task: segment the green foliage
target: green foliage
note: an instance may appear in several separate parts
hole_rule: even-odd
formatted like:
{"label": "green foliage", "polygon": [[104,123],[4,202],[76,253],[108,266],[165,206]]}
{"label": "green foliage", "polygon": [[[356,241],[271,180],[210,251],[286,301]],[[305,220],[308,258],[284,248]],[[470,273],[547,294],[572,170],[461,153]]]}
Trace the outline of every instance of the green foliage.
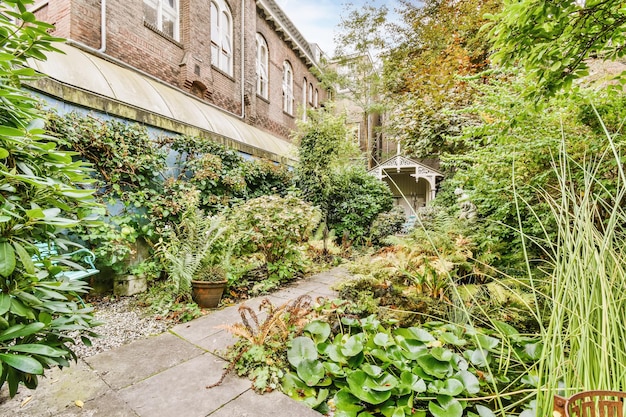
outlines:
{"label": "green foliage", "polygon": [[[478,103],[468,110],[481,118],[481,123],[463,130],[463,134],[454,139],[463,143],[467,153],[447,156],[442,160],[447,169],[456,171],[454,178],[444,184],[444,195],[461,186],[468,194],[478,210],[478,216],[485,219],[485,235],[492,239],[509,244],[510,253],[519,255],[518,215],[527,234],[536,236],[543,235],[544,227],[554,237],[555,225],[548,206],[538,193],[538,189],[553,190],[555,195],[560,193],[552,165],[562,139],[566,142],[572,159],[580,162],[605,152],[605,139],[590,127],[589,119],[584,112],[588,102],[594,101],[602,105],[613,106],[614,95],[594,94],[582,89],[579,95],[559,96],[545,103],[541,111],[536,111],[534,103],[519,98],[527,83],[513,74],[503,74],[500,79],[481,87],[483,95]],[[601,168],[602,173],[598,175],[602,184],[610,190],[615,188],[616,168],[611,161]],[[525,204],[517,206],[513,190]],[[622,136],[615,136],[619,147],[623,141]],[[571,180],[581,181],[580,175]]]}
{"label": "green foliage", "polygon": [[225,215],[229,229],[230,241],[233,247],[233,254],[248,255],[256,252],[260,253],[267,268],[269,279],[277,283],[290,279],[304,267],[300,246],[307,240],[320,220],[320,214],[318,210],[307,203],[293,196],[280,197],[276,196],[262,196],[232,207]]}
{"label": "green foliage", "polygon": [[459,152],[458,143],[449,140],[449,136],[458,134],[464,125],[473,124],[473,119],[466,114],[454,112],[473,102],[477,92],[465,77],[475,77],[485,81],[489,78],[489,45],[487,39],[478,31],[485,22],[482,14],[497,11],[501,2],[492,0],[427,0],[419,3],[403,1],[397,11],[401,21],[394,30],[398,42],[385,57],[383,73],[387,89],[390,114],[386,128],[386,137],[400,141],[405,151],[419,158],[436,157],[445,152]]}
{"label": "green foliage", "polygon": [[406,220],[404,210],[399,206],[394,206],[390,211],[379,213],[372,223],[370,229],[369,237],[374,244],[381,244],[384,238],[395,234],[401,231],[402,227]]}
{"label": "green foliage", "polygon": [[222,220],[218,217],[208,217],[192,203],[189,208],[184,212],[180,223],[175,225],[159,242],[157,246],[157,255],[163,259],[163,264],[168,274],[168,278],[172,284],[174,295],[188,300],[191,295],[191,281],[206,277],[208,272],[221,261],[223,245],[220,239],[227,227],[221,226]]}
{"label": "green foliage", "polygon": [[491,17],[490,34],[494,44],[494,60],[506,65],[521,65],[526,71],[530,80],[526,90],[535,96],[542,95],[552,96],[562,88],[569,89],[574,80],[588,74],[588,57],[597,57],[602,60],[617,60],[624,56],[626,50],[624,46],[626,27],[626,19],[623,2],[619,0],[597,1],[579,1],[559,0],[547,3],[533,0],[505,1],[503,11]]}
{"label": "green foliage", "polygon": [[61,236],[62,231],[83,222],[91,215],[93,203],[89,168],[82,162],[73,160],[74,153],[61,151],[56,140],[43,133],[37,102],[20,89],[20,82],[34,77],[34,71],[24,67],[26,58],[45,59],[45,52],[55,50],[52,43],[59,40],[48,35],[50,25],[37,21],[32,13],[26,11],[26,6],[33,2],[17,0],[0,2],[0,78],[3,98],[0,105],[0,386],[8,383],[10,396],[14,396],[20,383],[30,388],[36,388],[39,377],[47,368],[69,366],[69,360],[76,358],[70,346],[75,342],[68,335],[68,331],[77,331],[88,342],[85,336],[93,335],[89,329],[95,325],[90,309],[80,307],[76,300],[76,295],[87,291],[86,285],[79,281],[58,280],[54,276],[63,271],[65,259],[44,259],[40,262],[32,261],[38,254],[36,243],[54,241],[60,248],[65,248],[67,243]]}
{"label": "green foliage", "polygon": [[371,224],[375,220],[379,213],[385,212],[391,209],[393,205],[392,193],[387,185],[373,176],[368,174],[362,166],[355,166],[336,171],[330,183],[330,188],[328,192],[328,199],[330,204],[327,216],[328,226],[336,231],[338,237],[347,234],[350,241],[358,243],[365,243],[365,239],[368,238]]}
{"label": "green foliage", "polygon": [[[521,336],[513,328],[507,327],[507,337],[515,340],[510,349],[504,348],[497,334],[475,329],[435,323],[419,328],[392,328],[382,325],[373,315],[362,319],[344,317],[342,331],[333,336],[329,323],[313,320],[304,329],[304,335],[293,339],[287,354],[292,371],[283,378],[282,388],[285,393],[323,412],[331,410],[337,415],[382,416],[450,416],[461,417],[472,410],[482,416],[494,416],[494,405],[487,398],[480,403],[462,400],[492,394],[494,388],[505,386],[512,380],[519,386],[524,385],[518,380],[526,369],[525,363],[532,363],[537,357],[529,355],[529,348],[537,340]],[[505,357],[508,361],[508,369],[501,361]]]}

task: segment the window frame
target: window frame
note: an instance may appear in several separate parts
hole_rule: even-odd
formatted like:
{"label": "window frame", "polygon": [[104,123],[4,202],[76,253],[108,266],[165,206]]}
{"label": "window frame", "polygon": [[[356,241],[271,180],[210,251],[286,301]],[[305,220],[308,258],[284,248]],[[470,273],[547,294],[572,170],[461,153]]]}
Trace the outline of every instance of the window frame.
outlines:
{"label": "window frame", "polygon": [[294,101],[293,92],[293,68],[289,62],[290,61],[285,60],[283,64],[283,78],[282,82],[283,98],[283,111],[289,115],[293,116],[293,105]]}
{"label": "window frame", "polygon": [[[173,6],[171,7],[167,4],[170,0],[143,0],[144,10],[144,14],[143,18],[145,23],[155,28],[160,32],[176,41],[180,41],[180,15],[179,0],[172,0]],[[156,22],[148,21],[146,18],[145,8],[146,6],[150,7],[156,11]],[[173,23],[172,34],[171,34],[164,30],[164,18],[169,16]]]}
{"label": "window frame", "polygon": [[210,43],[211,65],[226,74],[232,77],[233,73],[233,21],[232,14],[228,5],[222,0],[210,0],[210,20],[211,30]]}
{"label": "window frame", "polygon": [[[269,49],[266,41],[262,34],[258,33],[256,35],[256,46],[257,50],[256,59],[257,95],[265,99],[269,99]],[[261,53],[265,50],[265,56]]]}

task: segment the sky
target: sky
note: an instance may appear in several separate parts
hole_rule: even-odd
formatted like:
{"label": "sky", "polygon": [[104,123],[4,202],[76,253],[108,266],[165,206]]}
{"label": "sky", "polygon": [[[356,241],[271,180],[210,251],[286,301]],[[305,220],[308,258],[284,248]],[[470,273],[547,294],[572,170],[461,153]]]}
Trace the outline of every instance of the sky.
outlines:
{"label": "sky", "polygon": [[[368,2],[364,0],[275,0],[283,10],[309,43],[317,43],[326,54],[330,56],[334,55],[335,48],[333,39],[342,14],[345,14],[345,3],[351,3],[357,6]],[[391,13],[396,5],[396,0],[379,0],[374,3],[379,5],[386,4]]]}

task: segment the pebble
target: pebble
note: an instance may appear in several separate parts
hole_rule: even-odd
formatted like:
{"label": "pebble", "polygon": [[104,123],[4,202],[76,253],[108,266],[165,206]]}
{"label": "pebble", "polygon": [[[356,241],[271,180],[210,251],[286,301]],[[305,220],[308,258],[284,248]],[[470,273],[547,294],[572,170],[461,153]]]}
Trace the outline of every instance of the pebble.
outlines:
{"label": "pebble", "polygon": [[106,297],[88,301],[94,308],[94,316],[97,321],[104,322],[92,330],[100,336],[96,338],[90,338],[92,346],[88,346],[82,343],[77,333],[71,335],[77,342],[72,348],[78,357],[85,358],[129,343],[135,340],[167,331],[174,323],[164,320],[159,320],[149,314],[146,309],[138,306],[135,297],[119,297],[114,298]]}

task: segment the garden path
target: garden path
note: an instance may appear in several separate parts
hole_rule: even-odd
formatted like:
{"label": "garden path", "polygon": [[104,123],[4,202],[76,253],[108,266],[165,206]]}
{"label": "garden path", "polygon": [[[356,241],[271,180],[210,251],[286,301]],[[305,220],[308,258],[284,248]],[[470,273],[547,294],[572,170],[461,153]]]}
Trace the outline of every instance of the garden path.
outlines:
{"label": "garden path", "polygon": [[[64,370],[52,369],[34,392],[22,386],[14,399],[9,399],[6,385],[0,392],[0,416],[23,417],[67,417],[74,416],[127,417],[320,417],[319,413],[279,392],[258,395],[252,390],[250,381],[230,374],[220,386],[210,389],[205,387],[218,381],[226,364],[222,356],[224,349],[235,341],[233,335],[215,326],[240,322],[237,305],[210,312],[197,320],[175,326],[167,332],[135,341],[131,343],[81,360]],[[305,294],[315,297],[336,295],[331,286],[349,276],[344,269],[336,268],[330,271],[304,278],[267,297],[276,306]],[[245,301],[246,305],[257,308],[264,296]]]}

